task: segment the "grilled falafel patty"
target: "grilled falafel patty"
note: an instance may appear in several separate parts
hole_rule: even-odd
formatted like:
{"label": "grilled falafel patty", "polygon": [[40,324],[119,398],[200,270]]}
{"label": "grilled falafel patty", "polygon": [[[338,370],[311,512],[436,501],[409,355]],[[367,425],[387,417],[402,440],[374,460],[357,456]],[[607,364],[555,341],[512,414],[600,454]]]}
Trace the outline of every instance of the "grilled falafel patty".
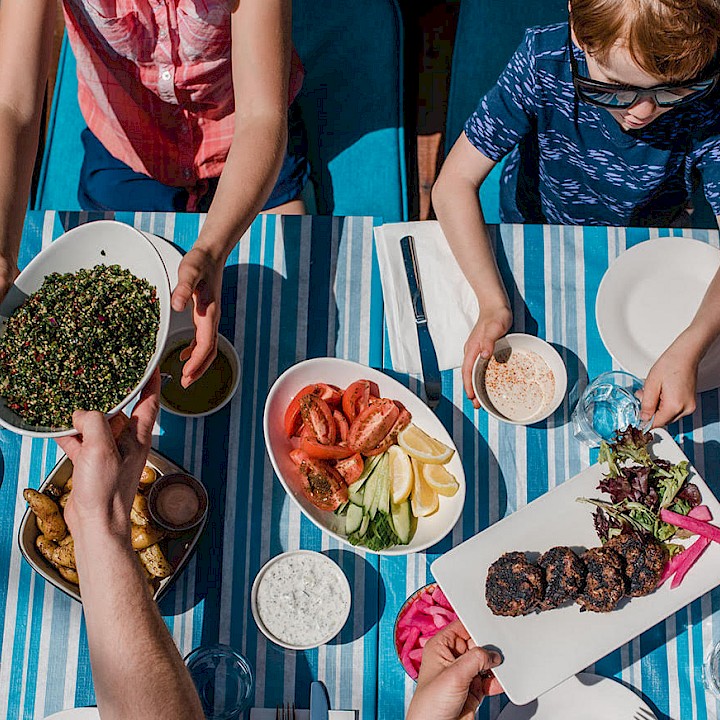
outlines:
{"label": "grilled falafel patty", "polygon": [[585,584],[586,569],[584,564],[574,551],[564,546],[558,546],[550,549],[541,556],[537,564],[545,570],[545,592],[541,606],[542,610],[557,608],[567,602],[575,601]]}
{"label": "grilled falafel patty", "polygon": [[576,602],[581,606],[581,610],[588,610],[596,612],[608,612],[614,610],[624,593],[625,586],[624,567],[624,562],[621,556],[614,550],[608,547],[600,547],[587,550],[581,557],[586,567],[586,581],[584,591],[577,597]]}
{"label": "grilled falafel patty", "polygon": [[544,594],[544,571],[528,561],[524,554],[520,552],[510,552],[504,554],[489,567],[486,583],[486,601],[488,606],[495,615],[516,616],[525,615],[538,608]]}
{"label": "grilled falafel patty", "polygon": [[643,534],[632,532],[626,532],[608,541],[605,546],[617,552],[625,561],[624,573],[625,583],[625,593],[630,596],[639,597],[652,593],[655,589],[668,560],[668,552],[664,545],[649,534]]}

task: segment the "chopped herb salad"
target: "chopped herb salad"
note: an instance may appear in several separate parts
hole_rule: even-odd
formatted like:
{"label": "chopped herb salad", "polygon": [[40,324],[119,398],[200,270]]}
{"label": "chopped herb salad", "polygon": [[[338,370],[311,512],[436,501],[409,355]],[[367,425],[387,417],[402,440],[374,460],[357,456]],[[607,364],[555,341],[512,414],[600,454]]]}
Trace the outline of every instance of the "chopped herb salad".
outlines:
{"label": "chopped herb salad", "polygon": [[48,275],[39,290],[32,294],[10,317],[4,334],[0,341],[0,392],[9,407],[28,423],[55,428],[72,426],[72,413],[77,409],[108,411],[117,405],[140,381],[155,350],[160,311],[156,290],[147,280],[140,279],[118,265],[98,265],[75,273]]}

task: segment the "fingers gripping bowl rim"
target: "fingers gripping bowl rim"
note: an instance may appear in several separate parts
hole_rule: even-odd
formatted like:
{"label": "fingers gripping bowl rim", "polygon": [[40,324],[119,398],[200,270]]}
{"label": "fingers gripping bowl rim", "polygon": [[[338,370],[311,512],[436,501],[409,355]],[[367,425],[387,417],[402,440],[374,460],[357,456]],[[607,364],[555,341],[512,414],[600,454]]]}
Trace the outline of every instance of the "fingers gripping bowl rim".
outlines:
{"label": "fingers gripping bowl rim", "polygon": [[[452,439],[440,421],[418,397],[394,379],[377,370],[364,365],[343,359],[325,357],[306,360],[290,367],[274,383],[266,400],[263,423],[266,448],[276,475],[293,503],[312,522],[320,529],[352,548],[344,532],[345,520],[333,513],[320,510],[310,503],[299,488],[295,466],[289,456],[292,446],[285,432],[283,421],[286,408],[298,391],[307,385],[319,382],[334,384],[344,388],[359,379],[367,379],[377,384],[381,396],[400,401],[412,414],[414,423],[444,444],[455,448]],[[442,498],[439,510],[433,515],[419,519],[416,532],[409,545],[399,545],[377,552],[363,548],[367,552],[383,555],[405,555],[421,551],[439,542],[452,530],[462,513],[465,496],[465,478],[461,460],[456,451],[446,468],[457,478],[459,488],[455,496]]]}
{"label": "fingers gripping bowl rim", "polygon": [[[109,416],[116,414],[135,398],[150,378],[160,361],[161,353],[166,341],[170,324],[170,284],[163,260],[154,246],[142,233],[129,225],[109,220],[102,220],[81,225],[66,232],[35,257],[20,274],[0,306],[3,332],[8,318],[29,295],[37,291],[49,273],[74,273],[83,268],[91,268],[96,265],[117,265],[141,279],[145,279],[155,288],[160,308],[160,319],[155,339],[155,349],[141,378],[126,396],[105,415]],[[54,429],[27,423],[8,407],[4,398],[0,398],[0,425],[18,434],[39,438],[68,436],[78,434],[74,428]]]}
{"label": "fingers gripping bowl rim", "polygon": [[534,353],[542,359],[552,372],[554,379],[554,393],[534,414],[526,418],[515,420],[504,415],[495,408],[485,388],[485,375],[490,358],[477,357],[473,366],[471,379],[474,393],[481,406],[488,414],[501,421],[517,425],[531,425],[544,420],[551,416],[561,405],[567,390],[567,371],[560,355],[552,345],[539,337],[523,333],[511,333],[499,339],[495,344],[493,356],[497,357],[499,353],[508,352]]}

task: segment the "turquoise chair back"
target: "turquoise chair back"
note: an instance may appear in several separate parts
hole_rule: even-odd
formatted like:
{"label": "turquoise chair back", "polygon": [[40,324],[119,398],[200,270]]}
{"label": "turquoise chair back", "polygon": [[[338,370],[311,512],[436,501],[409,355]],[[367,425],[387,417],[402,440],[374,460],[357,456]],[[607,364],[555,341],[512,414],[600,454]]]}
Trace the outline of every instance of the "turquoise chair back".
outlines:
{"label": "turquoise chair back", "polygon": [[[360,3],[343,0],[296,0],[293,4],[293,40],[307,72],[299,99],[308,133],[316,209],[319,214],[382,216],[387,222],[407,219],[408,210],[403,103],[403,31],[399,9],[395,0],[364,0]],[[77,197],[78,178],[83,155],[80,133],[84,126],[77,102],[77,83],[75,59],[65,36],[62,48],[34,209],[79,209]]]}

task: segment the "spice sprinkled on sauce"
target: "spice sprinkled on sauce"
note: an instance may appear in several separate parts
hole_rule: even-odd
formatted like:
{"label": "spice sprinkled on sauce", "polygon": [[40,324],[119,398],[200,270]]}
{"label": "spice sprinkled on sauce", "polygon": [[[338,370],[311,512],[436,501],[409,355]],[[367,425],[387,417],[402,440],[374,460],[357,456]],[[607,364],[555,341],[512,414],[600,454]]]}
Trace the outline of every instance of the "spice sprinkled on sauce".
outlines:
{"label": "spice sprinkled on sauce", "polygon": [[552,371],[545,361],[537,353],[530,351],[525,352],[506,349],[495,354],[488,362],[484,377],[485,389],[489,400],[497,411],[510,420],[518,422],[526,422],[539,415],[552,402],[555,391],[555,379]]}
{"label": "spice sprinkled on sauce", "polygon": [[340,630],[348,614],[350,603],[347,583],[340,576],[341,570],[330,560],[324,556],[313,553],[293,553],[277,560],[267,567],[258,584],[256,600],[259,617],[271,635],[286,644],[300,647],[315,646],[328,641]]}

